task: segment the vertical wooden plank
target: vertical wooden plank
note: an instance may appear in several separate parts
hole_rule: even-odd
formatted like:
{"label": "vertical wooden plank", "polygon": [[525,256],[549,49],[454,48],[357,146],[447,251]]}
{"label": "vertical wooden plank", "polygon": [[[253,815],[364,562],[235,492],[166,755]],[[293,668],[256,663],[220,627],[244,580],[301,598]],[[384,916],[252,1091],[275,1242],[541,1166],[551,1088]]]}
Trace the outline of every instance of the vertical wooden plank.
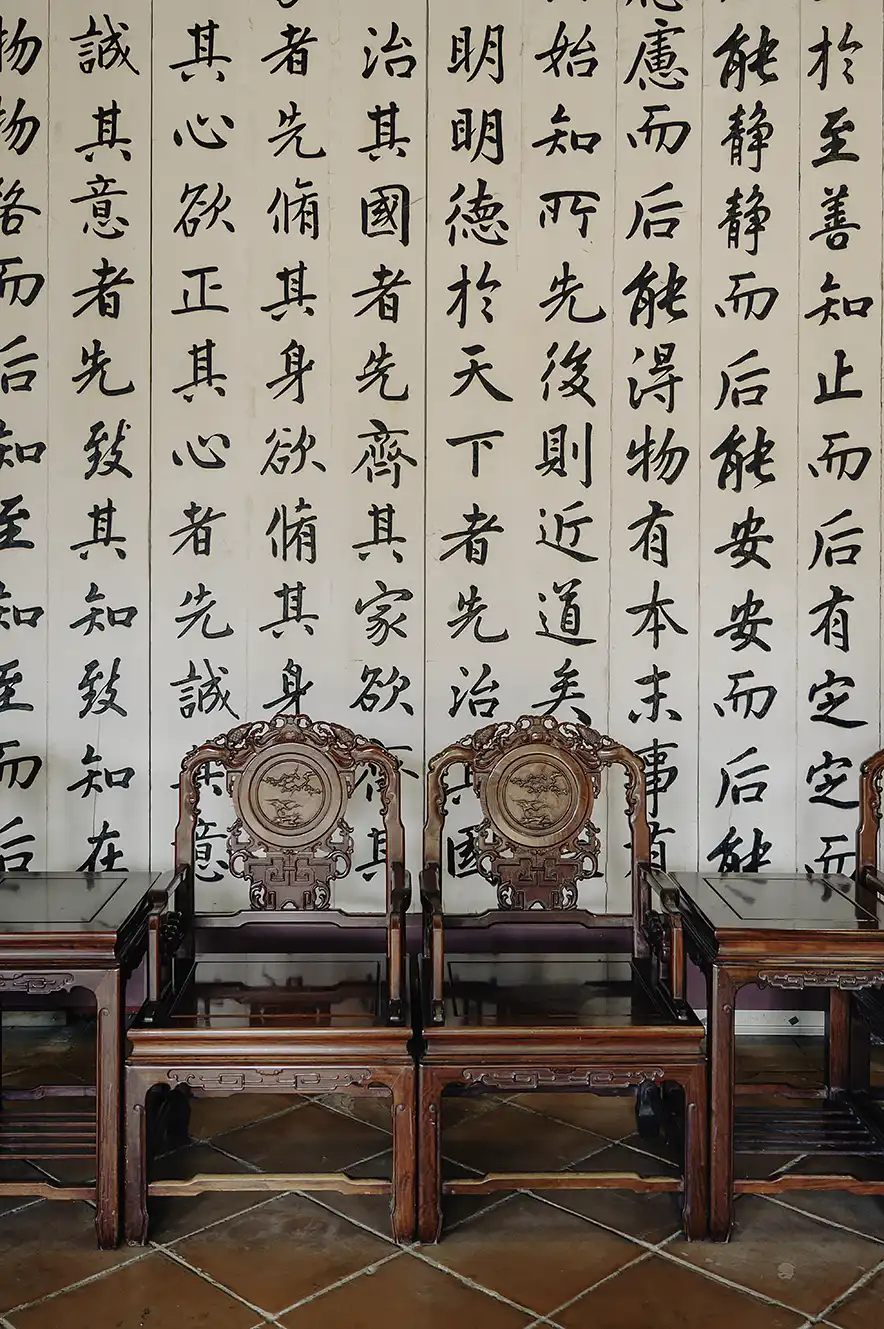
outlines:
{"label": "vertical wooden plank", "polygon": [[7,870],[46,867],[47,707],[45,672],[47,640],[47,495],[49,415],[47,390],[49,285],[48,280],[49,21],[48,0],[40,0],[5,16],[0,87],[3,128],[0,132],[0,237],[4,291],[0,297],[0,559],[0,777],[4,809],[0,817],[0,860]]}
{"label": "vertical wooden plank", "polygon": [[849,1],[832,8],[801,3],[801,317],[799,321],[798,740],[797,784],[800,862],[816,871],[853,869],[858,765],[879,744],[880,604],[872,583],[880,562],[880,365],[882,206],[882,14],[880,8]]}
{"label": "vertical wooden plank", "polygon": [[704,5],[703,306],[702,378],[701,657],[700,864],[718,870],[793,869],[795,862],[795,802],[796,644],[795,561],[797,507],[797,406],[798,240],[796,202],[798,197],[799,29],[797,0],[775,7],[753,0],[746,4]]}
{"label": "vertical wooden plank", "polygon": [[151,92],[150,65],[151,5],[122,0],[110,15],[78,2],[52,12],[50,51],[50,223],[49,422],[51,453],[49,480],[49,718],[48,863],[54,868],[144,867],[148,861],[147,804],[149,785],[148,720],[148,528],[149,472]]}

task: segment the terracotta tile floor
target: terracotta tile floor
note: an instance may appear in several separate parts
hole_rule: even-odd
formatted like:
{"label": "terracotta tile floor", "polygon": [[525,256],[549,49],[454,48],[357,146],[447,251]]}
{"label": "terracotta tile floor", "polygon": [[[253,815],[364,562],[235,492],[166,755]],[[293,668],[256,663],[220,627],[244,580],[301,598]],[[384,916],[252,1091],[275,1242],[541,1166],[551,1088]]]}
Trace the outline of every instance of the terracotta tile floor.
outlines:
{"label": "terracotta tile floor", "polygon": [[[626,1192],[563,1191],[453,1199],[446,1205],[446,1234],[440,1245],[399,1250],[390,1241],[386,1200],[376,1198],[236,1193],[154,1203],[150,1246],[102,1253],[95,1246],[90,1205],[9,1199],[0,1203],[0,1328],[5,1329],[251,1329],[270,1324],[295,1329],[369,1329],[413,1323],[424,1329],[527,1329],[531,1326],[680,1329],[881,1329],[884,1324],[884,1200],[794,1191],[785,1199],[748,1196],[737,1201],[738,1229],[729,1245],[687,1244],[680,1235],[678,1206],[673,1195],[643,1196]],[[386,1115],[364,1099],[241,1096],[194,1102],[190,1145],[160,1160],[163,1175],[325,1166],[374,1176],[389,1174],[390,1156]],[[482,1166],[666,1171],[667,1147],[648,1147],[635,1136],[630,1102],[590,1096],[525,1095],[446,1102],[444,1146],[449,1174],[465,1176]],[[4,1079],[10,1084],[32,1084],[47,1061],[55,1076],[73,1081],[90,1073],[84,1035],[57,1028],[44,1033],[4,1031]],[[812,1083],[821,1071],[821,1046],[806,1039],[757,1039],[743,1042],[741,1075],[768,1078],[774,1066]],[[795,1163],[782,1158],[742,1161],[752,1171]]]}

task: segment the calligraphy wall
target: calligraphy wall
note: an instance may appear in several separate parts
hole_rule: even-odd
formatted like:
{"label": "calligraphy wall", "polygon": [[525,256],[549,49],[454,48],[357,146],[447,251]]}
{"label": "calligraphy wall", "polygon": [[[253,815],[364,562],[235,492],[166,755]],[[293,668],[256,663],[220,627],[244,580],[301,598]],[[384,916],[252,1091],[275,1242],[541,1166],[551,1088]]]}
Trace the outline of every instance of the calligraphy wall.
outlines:
{"label": "calligraphy wall", "polygon": [[[300,710],[373,733],[402,755],[411,855],[418,854],[426,755],[484,722],[525,713],[589,719],[645,756],[656,860],[670,867],[852,869],[858,763],[880,740],[882,11],[867,0],[220,0],[116,0],[112,6],[20,0],[0,9],[0,852],[6,869],[168,866],[178,763],[186,748],[240,721]],[[209,774],[199,829],[202,876],[225,889],[223,789]],[[457,801],[445,859],[456,901],[475,907],[468,798]],[[621,905],[624,828],[616,799],[605,811],[612,871],[584,887],[584,903]],[[353,899],[376,899],[379,844],[368,783],[359,815],[366,826]]]}

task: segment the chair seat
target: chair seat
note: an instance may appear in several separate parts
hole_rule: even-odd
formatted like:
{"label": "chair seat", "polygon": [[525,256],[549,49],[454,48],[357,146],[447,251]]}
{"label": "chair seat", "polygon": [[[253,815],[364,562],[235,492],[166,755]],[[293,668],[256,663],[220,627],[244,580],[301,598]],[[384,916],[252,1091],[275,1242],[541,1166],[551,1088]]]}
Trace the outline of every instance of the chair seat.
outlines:
{"label": "chair seat", "polygon": [[450,955],[446,959],[445,1028],[524,1028],[549,1027],[616,1031],[631,1028],[662,1028],[678,1023],[695,1040],[703,1031],[695,1016],[686,1021],[666,1006],[664,997],[644,977],[639,963],[619,953],[585,955],[536,953],[517,955]]}
{"label": "chair seat", "polygon": [[198,958],[172,1009],[161,1022],[168,1028],[222,1031],[246,1028],[326,1028],[339,1030],[382,1027],[388,1020],[386,957],[375,952],[363,955],[288,957],[263,954]]}

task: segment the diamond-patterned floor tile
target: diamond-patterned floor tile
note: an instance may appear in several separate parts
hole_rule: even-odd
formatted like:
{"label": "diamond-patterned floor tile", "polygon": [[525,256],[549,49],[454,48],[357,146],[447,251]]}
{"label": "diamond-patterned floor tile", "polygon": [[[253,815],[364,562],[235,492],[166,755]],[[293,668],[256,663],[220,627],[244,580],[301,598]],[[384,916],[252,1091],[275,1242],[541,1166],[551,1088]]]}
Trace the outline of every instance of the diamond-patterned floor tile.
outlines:
{"label": "diamond-patterned floor tile", "polygon": [[280,1322],[288,1329],[376,1329],[380,1325],[402,1326],[411,1324],[424,1329],[450,1329],[451,1325],[480,1326],[484,1329],[518,1329],[529,1324],[531,1317],[404,1252],[370,1274],[365,1274],[283,1316]]}
{"label": "diamond-patterned floor tile", "polygon": [[757,1300],[747,1293],[722,1285],[659,1257],[652,1256],[638,1264],[631,1266],[565,1309],[556,1312],[556,1321],[566,1329],[598,1329],[619,1326],[630,1329],[648,1326],[659,1329],[732,1329],[799,1329],[805,1322],[804,1317]]}
{"label": "diamond-patterned floor tile", "polygon": [[123,1247],[116,1251],[102,1251],[97,1248],[94,1221],[94,1211],[87,1203],[67,1201],[42,1201],[0,1218],[0,1313],[14,1306],[48,1296],[78,1281],[133,1259],[137,1251]]}
{"label": "diamond-patterned floor tile", "polygon": [[827,1312],[826,1317],[827,1322],[842,1329],[880,1329],[884,1319],[884,1268],[856,1291],[849,1294],[839,1306]]}
{"label": "diamond-patterned floor tile", "polygon": [[256,1312],[162,1254],[156,1253],[147,1256],[110,1275],[15,1314],[12,1323],[16,1329],[101,1329],[217,1329],[252,1329],[257,1319]]}
{"label": "diamond-patterned floor tile", "polygon": [[[662,1192],[657,1194],[605,1188],[581,1190],[552,1190],[540,1193],[555,1205],[584,1216],[627,1236],[655,1244],[681,1230],[681,1193]],[[579,1171],[634,1172],[641,1176],[654,1175],[677,1175],[677,1170],[657,1160],[622,1146],[611,1146],[586,1160],[574,1169]]]}
{"label": "diamond-patterned floor tile", "polygon": [[[778,1196],[778,1200],[794,1208],[855,1230],[884,1243],[884,1194],[877,1196],[855,1196],[846,1191],[808,1191],[786,1191]],[[790,1174],[829,1175],[846,1174],[853,1175],[862,1180],[880,1180],[884,1185],[884,1162],[881,1158],[843,1157],[831,1155],[805,1159],[788,1170]]]}
{"label": "diamond-patterned floor tile", "polygon": [[29,1088],[41,1084],[93,1083],[95,1078],[95,1020],[82,1020],[66,1026],[54,1025],[47,1027],[7,1027],[2,1030],[2,1061],[4,1082],[18,1088]]}
{"label": "diamond-patterned floor tile", "polygon": [[735,1232],[728,1243],[688,1243],[679,1238],[666,1249],[678,1258],[811,1315],[819,1315],[861,1277],[881,1261],[881,1246],[856,1234],[821,1224],[810,1218],[758,1196],[743,1196],[737,1207]]}
{"label": "diamond-patterned floor tile", "polygon": [[532,1196],[520,1195],[501,1206],[483,1214],[449,1234],[438,1245],[421,1248],[435,1262],[541,1315],[546,1313],[639,1256],[642,1249],[622,1237],[591,1225],[574,1214],[546,1205]]}
{"label": "diamond-patterned floor tile", "polygon": [[175,1244],[176,1254],[238,1296],[273,1314],[392,1254],[390,1244],[300,1195],[283,1195],[222,1224]]}
{"label": "diamond-patterned floor tile", "polygon": [[538,1093],[521,1094],[511,1100],[514,1104],[549,1117],[615,1140],[630,1134],[635,1130],[635,1095],[604,1096],[588,1093]]}
{"label": "diamond-patterned floor tile", "polygon": [[268,1172],[316,1172],[340,1170],[388,1147],[389,1136],[377,1128],[309,1102],[289,1113],[227,1133],[218,1143],[228,1152]]}
{"label": "diamond-patterned floor tile", "polygon": [[[148,1202],[149,1224],[149,1240],[162,1243],[170,1243],[209,1225],[243,1212],[267,1197],[259,1191],[209,1191],[192,1197],[170,1196],[151,1197]],[[201,1174],[242,1174],[251,1171],[243,1162],[229,1158],[208,1144],[193,1144],[157,1159],[154,1165],[153,1178],[157,1180],[182,1179]]]}
{"label": "diamond-patterned floor tile", "polygon": [[189,1134],[193,1140],[202,1140],[249,1125],[307,1101],[294,1094],[247,1094],[243,1093],[220,1097],[213,1096],[193,1097],[191,1103]]}
{"label": "diamond-patterned floor tile", "polygon": [[481,1171],[504,1171],[559,1170],[596,1150],[608,1146],[608,1140],[565,1123],[523,1111],[510,1104],[504,1104],[494,1111],[468,1118],[443,1135],[443,1153],[455,1161]]}

